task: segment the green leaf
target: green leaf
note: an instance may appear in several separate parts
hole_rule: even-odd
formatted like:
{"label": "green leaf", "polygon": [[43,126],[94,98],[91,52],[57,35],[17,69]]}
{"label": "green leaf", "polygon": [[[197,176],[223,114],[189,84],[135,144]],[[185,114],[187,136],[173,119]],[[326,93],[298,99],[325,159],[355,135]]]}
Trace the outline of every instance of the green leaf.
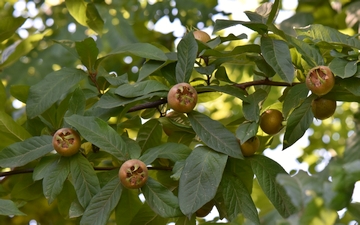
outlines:
{"label": "green leaf", "polygon": [[350,61],[340,58],[335,58],[330,62],[329,67],[334,74],[339,77],[343,78],[347,78],[351,77],[356,73],[358,69],[357,65],[357,61]]}
{"label": "green leaf", "polygon": [[157,158],[162,158],[169,159],[174,162],[175,162],[186,159],[191,152],[191,149],[187,146],[182,144],[172,143],[168,142],[152,148],[147,149],[142,155],[139,159],[145,163],[146,164],[150,164]]}
{"label": "green leaf", "polygon": [[75,48],[75,42],[71,40],[52,40],[56,43],[60,45],[70,52],[74,57],[79,58],[79,56]]}
{"label": "green leaf", "polygon": [[63,68],[63,69],[53,72],[49,74],[42,80],[38,83],[30,87],[29,97],[27,103],[26,111],[29,118],[34,118],[47,110],[54,103],[59,100],[83,79],[87,76],[85,72],[80,70],[69,68]]}
{"label": "green leaf", "polygon": [[142,203],[139,198],[139,195],[138,190],[132,190],[124,188],[123,187],[120,200],[118,204],[115,209],[115,213],[116,223],[118,224],[125,225],[129,225],[134,217],[137,213],[143,204]]}
{"label": "green leaf", "polygon": [[273,4],[272,5],[271,11],[268,17],[267,24],[271,24],[275,23],[275,20],[278,14],[279,10],[280,2],[279,0],[275,0]]}
{"label": "green leaf", "polygon": [[189,82],[194,66],[195,61],[197,56],[198,46],[196,41],[192,32],[186,34],[179,43],[177,47],[178,60],[176,66],[176,79],[178,83],[187,82]]}
{"label": "green leaf", "polygon": [[261,36],[261,50],[264,58],[267,63],[272,66],[272,67],[276,72],[285,82],[290,83],[293,81],[295,71],[291,60],[291,56],[288,45],[284,42],[285,41],[272,39],[273,38],[263,36],[262,38]]}
{"label": "green leaf", "polygon": [[65,121],[72,126],[76,128],[85,139],[98,147],[102,150],[107,152],[122,161],[124,161],[129,158],[129,153],[124,141],[118,133],[113,129],[104,121],[98,118],[90,116],[81,116],[75,114],[69,117],[65,117]]}
{"label": "green leaf", "polygon": [[13,201],[4,199],[0,199],[0,215],[10,216],[17,215],[22,216],[27,215],[25,214],[19,210]]}
{"label": "green leaf", "polygon": [[86,16],[87,18],[86,22],[88,26],[89,27],[96,32],[101,35],[103,32],[104,22],[96,7],[94,3],[90,2],[88,2],[86,6]]}
{"label": "green leaf", "polygon": [[144,80],[146,81],[142,81],[131,84],[124,84],[118,87],[115,91],[115,93],[123,97],[129,98],[140,97],[144,95],[146,95],[150,93],[155,92],[163,91],[167,93],[170,89],[165,85],[158,81],[154,80]]}
{"label": "green leaf", "polygon": [[140,146],[143,151],[149,148],[154,147],[160,145],[161,141],[162,133],[162,127],[159,121],[155,119],[151,119],[144,124],[143,125],[140,129],[137,136],[136,141],[138,142]]}
{"label": "green leaf", "polygon": [[181,215],[182,215],[179,207],[178,198],[168,189],[160,183],[150,177],[149,176],[148,180],[145,185],[141,188],[142,192],[143,193],[146,200],[146,202],[154,212],[155,212],[162,217],[166,218],[173,217],[177,217]]}
{"label": "green leaf", "polygon": [[260,155],[256,155],[248,158],[251,162],[251,165],[258,182],[266,195],[280,214],[286,218],[295,213],[297,208],[292,204],[291,199],[286,192],[282,186],[276,182],[276,176],[279,174],[286,174],[286,172],[278,163],[267,157]]}
{"label": "green leaf", "polygon": [[66,6],[69,11],[70,15],[80,24],[84,26],[88,27],[92,29],[96,32],[100,34],[102,34],[102,30],[104,23],[97,10],[93,3],[88,3],[82,0],[65,0],[65,2]]}
{"label": "green leaf", "polygon": [[82,225],[92,225],[90,224],[99,225],[105,225],[107,222],[113,209],[115,208],[118,203],[120,199],[123,187],[119,181],[118,175],[111,180],[102,188],[96,194],[91,200],[82,217],[80,223]]}
{"label": "green leaf", "polygon": [[45,156],[41,158],[34,169],[33,176],[33,180],[35,181],[43,179],[46,176],[50,169],[49,168],[58,161],[59,161],[61,156],[58,154],[53,154],[51,155]]}
{"label": "green leaf", "polygon": [[81,88],[77,88],[72,94],[70,99],[69,102],[68,109],[65,115],[66,116],[68,117],[74,114],[83,115],[84,115],[86,107],[86,97],[84,93]]}
{"label": "green leaf", "polygon": [[316,41],[323,41],[327,42],[331,44],[344,45],[355,48],[360,49],[360,40],[355,36],[352,37],[348,35],[344,34],[340,32],[336,29],[318,24],[313,24],[308,26],[300,28],[295,28],[296,33],[300,36],[301,35],[305,36],[310,37]]}
{"label": "green leaf", "polygon": [[16,17],[16,18],[11,15],[2,15],[1,20],[2,21],[0,24],[0,43],[14,35],[16,30],[26,21],[26,18],[19,16],[21,17]]}
{"label": "green leaf", "polygon": [[231,20],[225,20],[219,19],[215,21],[214,29],[213,31],[214,33],[218,31],[222,30],[226,28],[238,25],[242,25],[259,33],[260,34],[262,34],[267,33],[268,29],[268,26],[262,23],[256,22],[241,21]]}
{"label": "green leaf", "polygon": [[69,180],[65,180],[62,190],[58,196],[57,199],[58,209],[60,214],[65,218],[70,218],[70,209],[73,202],[76,201],[77,197],[73,186]]}
{"label": "green leaf", "polygon": [[286,39],[290,44],[295,46],[297,51],[301,54],[303,59],[308,63],[310,67],[314,67],[318,65],[324,65],[324,60],[320,52],[319,53],[319,49],[307,43],[297,39],[295,37],[289,36],[285,36]]}
{"label": "green leaf", "polygon": [[194,213],[206,203],[213,199],[215,195],[221,179],[226,163],[228,157],[226,155],[219,153],[213,151],[207,147],[203,146],[199,146],[194,149],[187,159],[184,167],[182,171],[179,183],[179,193],[178,195],[180,208],[183,213],[188,216]]}
{"label": "green leaf", "polygon": [[16,142],[22,141],[26,139],[31,137],[31,135],[21,126],[13,120],[13,118],[4,111],[0,110],[0,137],[1,135],[0,149],[2,149]]}
{"label": "green leaf", "polygon": [[100,190],[99,181],[93,168],[89,161],[80,154],[77,154],[71,157],[70,166],[70,170],[72,178],[72,181],[80,203],[85,208],[87,207],[92,199]]}
{"label": "green leaf", "polygon": [[18,202],[23,201],[27,201],[27,202],[35,200],[39,198],[43,198],[44,196],[42,191],[42,182],[40,181],[34,181],[31,174],[21,174],[16,177],[16,181],[17,181],[13,187],[12,185],[11,194],[10,192],[11,198],[14,202],[15,200]]}
{"label": "green leaf", "polygon": [[196,133],[205,144],[216,151],[226,154],[235,158],[244,159],[241,152],[237,141],[235,136],[219,122],[210,118],[203,114],[195,111],[191,111],[188,115],[190,122],[193,128]]}
{"label": "green leaf", "polygon": [[12,167],[17,167],[25,165],[30,162],[43,156],[53,150],[52,140],[52,136],[44,135],[42,136],[37,136],[29,138],[24,141],[15,143],[3,149],[0,153],[0,167],[6,168],[9,167],[14,168]]}
{"label": "green leaf", "polygon": [[258,212],[249,192],[243,182],[235,177],[225,173],[222,180],[220,184],[222,196],[223,196],[225,206],[228,214],[227,218],[232,221],[237,217],[239,213],[242,213],[244,216],[255,224],[261,224],[258,216]]}
{"label": "green leaf", "polygon": [[127,53],[131,54],[147,59],[151,59],[161,61],[165,61],[168,59],[164,52],[160,49],[156,47],[153,45],[146,43],[133,43],[135,44],[130,44],[123,46],[122,46],[105,56],[98,59],[97,61],[97,65],[99,64],[105,59],[111,56],[118,54]]}
{"label": "green leaf", "polygon": [[297,107],[306,99],[309,92],[309,89],[307,88],[305,83],[301,83],[290,88],[287,94],[284,99],[283,108],[282,112],[283,112],[284,117],[287,118],[287,117],[291,110],[292,110]]}
{"label": "green leaf", "polygon": [[216,91],[225,93],[231,95],[240,99],[244,102],[249,102],[249,100],[247,98],[247,93],[242,89],[238,87],[232,85],[228,85],[220,86],[211,85],[211,86],[200,87],[196,87],[197,92]]}
{"label": "green leaf", "polygon": [[11,85],[10,88],[10,94],[14,97],[20,101],[24,103],[26,103],[26,99],[27,100],[30,88],[30,86],[26,85]]}
{"label": "green leaf", "polygon": [[15,62],[21,57],[27,54],[38,45],[36,44],[41,40],[42,40],[45,35],[45,33],[37,33],[31,35],[25,39],[21,41],[18,41],[11,45],[2,52],[2,56],[0,62],[0,70],[4,69],[4,68],[9,66],[13,63]]}
{"label": "green leaf", "polygon": [[310,126],[312,123],[314,117],[312,112],[311,109],[311,103],[315,96],[311,95],[298,107],[294,109],[294,110],[290,115],[287,121],[283,144],[283,149],[285,149],[291,146],[292,145],[303,136],[306,131]]}
{"label": "green leaf", "polygon": [[291,177],[286,174],[278,174],[276,178],[276,181],[286,190],[287,194],[287,195],[291,197],[291,201],[295,207],[299,210],[304,209],[306,205],[306,204],[312,197],[306,194],[308,193],[305,193],[309,190],[317,190],[313,186],[317,185],[321,186],[322,185],[322,181],[321,181],[315,177],[310,177],[307,173],[303,171],[299,171],[295,176]]}
{"label": "green leaf", "polygon": [[262,89],[258,89],[252,94],[248,96],[248,102],[243,102],[243,109],[244,117],[249,121],[253,121],[258,122],[260,117],[260,102],[264,101],[268,95],[266,91]]}
{"label": "green leaf", "polygon": [[75,42],[75,47],[77,52],[79,56],[81,61],[90,73],[94,73],[96,70],[95,65],[96,61],[99,51],[97,47],[96,43],[93,38],[89,37],[80,42]]}
{"label": "green leaf", "polygon": [[150,75],[154,73],[154,72],[159,70],[168,64],[168,63],[165,62],[165,63],[161,61],[150,60],[143,64],[139,72],[138,82],[143,80],[147,78]]}
{"label": "green leaf", "polygon": [[48,203],[51,204],[60,193],[62,191],[63,185],[63,184],[67,178],[70,170],[69,160],[70,159],[66,157],[62,157],[58,160],[54,162],[53,162],[51,166],[49,166],[48,171],[44,177],[43,182],[43,190],[44,196],[48,199]]}
{"label": "green leaf", "polygon": [[257,134],[258,126],[259,125],[255,122],[250,122],[246,121],[245,123],[240,124],[236,130],[236,137],[239,139],[241,143],[245,143],[248,140],[253,137]]}
{"label": "green leaf", "polygon": [[348,205],[347,209],[352,216],[358,221],[360,220],[360,203],[356,202],[349,204],[349,207]]}

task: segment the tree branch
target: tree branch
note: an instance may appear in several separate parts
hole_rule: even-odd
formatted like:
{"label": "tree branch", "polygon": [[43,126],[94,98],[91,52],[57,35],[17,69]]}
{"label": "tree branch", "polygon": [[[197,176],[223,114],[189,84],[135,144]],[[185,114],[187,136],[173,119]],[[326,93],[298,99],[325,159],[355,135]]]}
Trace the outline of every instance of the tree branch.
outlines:
{"label": "tree branch", "polygon": [[[0,178],[2,177],[6,177],[14,175],[30,173],[32,173],[34,172],[34,168],[29,168],[25,169],[13,170],[4,172],[0,172]],[[106,171],[110,170],[119,169],[119,167],[93,167],[95,171]],[[168,171],[172,171],[172,167],[153,167],[149,166],[151,167],[146,167],[150,170],[159,170]]]}
{"label": "tree branch", "polygon": [[[272,81],[266,78],[267,79],[261,80],[252,81],[236,84],[233,85],[244,90],[249,87],[252,86],[264,85],[273,86],[281,86],[288,87],[300,84],[300,82],[288,83],[286,82]],[[164,99],[157,100],[153,102],[148,102],[138,105],[135,106],[129,109],[128,112],[133,112],[138,111],[144,109],[153,108],[163,104],[167,103],[167,99],[166,98]],[[210,91],[205,91],[208,92]],[[201,93],[203,92],[198,92]]]}

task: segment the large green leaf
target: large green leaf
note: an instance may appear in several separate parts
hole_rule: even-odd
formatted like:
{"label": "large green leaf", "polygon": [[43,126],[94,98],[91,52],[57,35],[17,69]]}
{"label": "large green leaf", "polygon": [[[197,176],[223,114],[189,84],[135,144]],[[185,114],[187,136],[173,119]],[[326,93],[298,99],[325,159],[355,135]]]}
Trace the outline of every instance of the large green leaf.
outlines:
{"label": "large green leaf", "polygon": [[356,36],[352,37],[348,35],[342,33],[336,29],[319,24],[313,24],[308,26],[300,28],[296,28],[295,30],[298,35],[302,35],[305,36],[310,37],[316,41],[323,41],[327,42],[331,44],[345,45],[359,49],[360,49],[360,41]]}
{"label": "large green leaf", "polygon": [[49,204],[51,204],[60,193],[62,190],[63,184],[67,178],[70,170],[70,167],[69,158],[65,157],[61,157],[60,159],[52,163],[52,164],[48,169],[48,171],[45,176],[43,180],[43,191],[44,195],[47,199]]}
{"label": "large green leaf", "polygon": [[248,94],[242,89],[233,85],[227,85],[221,86],[209,85],[211,86],[200,87],[196,87],[196,90],[199,92],[216,91],[225,93],[231,95],[240,99],[245,102],[249,102],[246,95]]}
{"label": "large green leaf", "polygon": [[222,196],[224,200],[224,204],[226,208],[228,214],[227,218],[231,221],[237,217],[239,213],[242,213],[244,216],[255,224],[261,224],[259,219],[257,210],[249,192],[243,182],[236,177],[225,173],[222,180],[220,184]]}
{"label": "large green leaf", "polygon": [[13,185],[10,193],[11,197],[13,201],[21,202],[19,201],[27,201],[27,202],[35,200],[39,198],[44,197],[42,190],[42,181],[33,181],[32,176],[29,172],[29,174],[22,174],[17,176],[16,178],[16,182],[14,186]]}
{"label": "large green leaf", "polygon": [[260,117],[260,108],[259,106],[262,101],[264,101],[267,96],[267,92],[266,91],[262,89],[258,89],[252,94],[247,97],[248,102],[243,102],[243,109],[244,117],[249,121],[253,121],[258,122]]}
{"label": "large green leaf", "polygon": [[321,54],[320,53],[319,49],[307,43],[297,39],[295,37],[289,36],[285,36],[286,40],[291,44],[295,46],[298,52],[301,53],[302,57],[309,65],[309,66],[314,67],[318,65],[324,65],[324,60]]}
{"label": "large green leaf", "polygon": [[72,94],[70,98],[68,107],[65,116],[69,117],[71,115],[75,114],[82,115],[85,113],[86,103],[86,97],[84,93],[81,89],[82,88],[77,88]]}
{"label": "large green leaf", "polygon": [[15,62],[21,57],[27,54],[33,49],[36,47],[38,42],[43,39],[45,33],[37,33],[31,35],[25,39],[21,41],[18,41],[11,45],[9,47],[2,51],[2,57],[0,61],[0,69],[4,69],[4,68],[9,66],[13,63]]}
{"label": "large green leaf", "polygon": [[159,121],[154,119],[152,119],[143,124],[143,125],[140,129],[136,140],[139,144],[141,148],[143,151],[149,148],[154,147],[160,145],[161,141],[162,133],[162,127]]}
{"label": "large green leaf", "polygon": [[82,25],[90,28],[97,32],[98,33],[102,35],[104,22],[101,17],[93,3],[89,3],[84,1],[85,0],[65,0],[66,6],[66,7],[69,11],[70,15],[80,24]]}
{"label": "large green leaf", "polygon": [[16,18],[11,15],[2,15],[0,26],[0,43],[14,35],[16,30],[26,21],[26,18],[19,16],[21,17],[16,17]]}
{"label": "large green leaf", "polygon": [[88,206],[91,200],[100,190],[100,186],[99,181],[93,168],[89,161],[85,157],[80,154],[77,154],[71,157],[70,166],[70,170],[73,184],[78,197],[78,199],[82,206],[85,208]]}
{"label": "large green leaf", "polygon": [[285,149],[291,146],[292,145],[303,136],[306,131],[310,126],[313,120],[314,116],[311,109],[311,103],[315,96],[312,95],[305,99],[305,100],[299,107],[295,108],[293,112],[290,115],[287,121],[283,144],[283,149]]}
{"label": "large green leaf", "polygon": [[203,114],[195,111],[190,112],[192,113],[188,113],[189,120],[193,128],[196,133],[205,144],[216,151],[226,154],[235,158],[243,158],[240,148],[235,136],[219,122],[210,118]]}
{"label": "large green leaf", "polygon": [[155,92],[163,91],[167,93],[170,89],[165,85],[158,81],[154,80],[144,80],[146,81],[142,81],[131,84],[124,84],[118,87],[115,91],[115,93],[123,97],[129,98],[140,97],[144,95],[146,95],[150,93]]}
{"label": "large green leaf", "polygon": [[58,154],[50,154],[52,155],[48,155],[41,158],[34,169],[32,178],[35,181],[43,179],[47,175],[50,170],[50,167],[54,164],[56,164],[56,161],[60,161],[60,157],[62,157]]}
{"label": "large green leaf", "polygon": [[187,82],[189,82],[194,66],[195,61],[197,56],[198,46],[196,41],[192,32],[190,32],[182,38],[182,39],[179,43],[177,48],[178,56],[178,61],[176,65],[176,79],[178,83]]}
{"label": "large green leaf", "polygon": [[103,225],[107,224],[107,222],[113,209],[115,208],[118,203],[120,199],[123,188],[117,176],[116,176],[111,180],[102,188],[97,193],[91,200],[89,204],[84,213],[80,222],[81,225]]}
{"label": "large green leaf", "polygon": [[54,150],[52,143],[52,136],[44,135],[42,136],[37,136],[29,138],[24,141],[15,143],[3,149],[0,153],[0,167],[6,168],[7,167],[17,167],[22,166],[36,159],[37,159]]}
{"label": "large green leaf", "polygon": [[31,136],[24,128],[14,121],[10,115],[9,115],[4,111],[0,110],[0,137],[1,135],[0,149],[4,149],[3,148],[12,144],[15,142],[23,141],[24,140],[31,137]]}
{"label": "large green leaf", "polygon": [[142,192],[143,193],[146,200],[146,202],[150,207],[155,212],[159,215],[166,218],[172,217],[176,217],[182,215],[179,207],[178,198],[168,189],[160,183],[150,177],[149,176],[147,183],[141,188]]}
{"label": "large green leaf", "polygon": [[167,62],[158,61],[154,60],[149,60],[143,65],[142,66],[139,72],[138,82],[143,80],[147,78],[150,75],[156,71],[160,70],[160,69],[168,64]]}
{"label": "large green leaf", "polygon": [[156,47],[153,45],[146,43],[133,43],[135,44],[130,44],[122,46],[108,54],[108,55],[102,57],[97,60],[97,65],[99,64],[105,59],[114,55],[118,54],[127,53],[131,54],[147,59],[151,59],[161,61],[165,61],[168,59],[164,52],[160,49]]}
{"label": "large green leaf", "polygon": [[172,160],[173,162],[177,162],[177,161],[186,159],[191,152],[191,150],[188,146],[181,144],[168,142],[152,148],[147,149],[142,155],[140,158],[145,164],[149,164],[153,162],[156,158],[163,158]]}
{"label": "large green leaf", "polygon": [[48,74],[45,78],[35,85],[31,86],[29,95],[27,103],[26,111],[29,118],[34,118],[47,110],[54,103],[59,100],[83,79],[87,76],[84,71],[71,68],[64,68],[62,69]]}
{"label": "large green leaf", "polygon": [[69,117],[65,117],[65,121],[69,124],[74,127],[80,132],[81,136],[104,151],[108,152],[120,160],[124,161],[129,158],[129,153],[124,141],[118,133],[113,129],[104,121],[98,118],[90,116],[81,116],[75,114]]}
{"label": "large green leaf", "polygon": [[82,62],[89,72],[93,73],[98,68],[95,68],[95,65],[96,61],[99,51],[93,38],[89,37],[79,42],[75,42],[75,47],[78,54]]}
{"label": "large green leaf", "polygon": [[290,88],[286,95],[284,99],[283,108],[282,112],[283,112],[284,117],[287,118],[287,117],[291,110],[292,110],[300,105],[306,98],[309,92],[309,89],[307,88],[305,83],[301,83]]}
{"label": "large green leaf", "polygon": [[182,171],[179,183],[179,193],[178,195],[180,208],[184,215],[190,216],[206,203],[213,199],[215,195],[223,174],[227,159],[227,155],[220,153],[218,153],[205,146],[199,146],[194,149],[187,159],[184,167]]}
{"label": "large green leaf", "polygon": [[247,121],[241,124],[240,124],[236,130],[236,137],[241,141],[239,142],[244,143],[248,140],[256,135],[258,130],[258,123],[254,122],[249,122]]}
{"label": "large green leaf", "polygon": [[286,174],[278,174],[276,178],[276,181],[285,189],[293,204],[298,210],[304,209],[306,205],[310,200],[312,197],[306,194],[308,190],[312,190],[316,191],[317,189],[322,188],[323,181],[322,180],[317,178],[318,177],[313,177],[309,176],[306,172],[302,171],[299,171],[295,176],[291,177]]}
{"label": "large green leaf", "polygon": [[280,214],[286,218],[295,213],[297,208],[292,204],[291,198],[287,194],[285,190],[281,185],[276,182],[276,176],[279,174],[287,174],[286,172],[278,163],[267,157],[262,155],[256,155],[249,158],[253,170],[259,184],[266,195]]}
{"label": "large green leaf", "polygon": [[242,25],[259,33],[259,34],[263,34],[267,32],[268,30],[268,26],[262,23],[258,22],[239,21],[233,20],[227,20],[219,19],[215,21],[214,29],[213,32],[216,32],[224,29],[230,27],[238,25]]}
{"label": "large green leaf", "polygon": [[294,68],[291,60],[291,56],[288,45],[284,41],[275,39],[268,37],[263,36],[261,39],[261,50],[264,58],[267,63],[272,66],[272,67],[276,72],[285,82],[290,83],[294,80]]}
{"label": "large green leaf", "polygon": [[115,216],[117,224],[125,225],[129,225],[134,217],[137,213],[143,204],[140,200],[138,190],[134,190],[123,188],[122,191],[120,200],[118,204],[115,209]]}
{"label": "large green leaf", "polygon": [[9,216],[18,215],[22,216],[27,215],[25,214],[19,210],[13,201],[4,199],[0,199],[0,215]]}
{"label": "large green leaf", "polygon": [[340,58],[334,58],[329,65],[329,67],[334,74],[335,75],[342,78],[348,78],[353,76],[357,71],[358,70],[357,61],[350,61]]}

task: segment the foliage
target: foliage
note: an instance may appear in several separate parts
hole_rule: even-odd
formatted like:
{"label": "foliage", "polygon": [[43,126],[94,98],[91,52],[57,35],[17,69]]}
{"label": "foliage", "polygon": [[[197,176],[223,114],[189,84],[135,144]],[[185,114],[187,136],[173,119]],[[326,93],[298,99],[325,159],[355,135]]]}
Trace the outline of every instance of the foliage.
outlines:
{"label": "foliage", "polygon": [[[275,24],[281,5],[280,1],[264,2],[253,12],[245,11],[249,21],[223,20],[211,21],[212,14],[226,14],[214,10],[217,1],[161,1],[151,4],[145,1],[102,1],[66,0],[56,5],[40,1],[1,2],[0,16],[5,22],[0,23],[1,58],[0,65],[0,155],[1,181],[0,218],[1,224],[24,224],[33,219],[42,224],[169,224],[215,224],[224,218],[230,224],[347,224],[351,221],[360,221],[360,203],[352,201],[353,190],[360,175],[360,117],[358,111],[360,99],[360,74],[359,59],[360,41],[355,33],[359,23],[354,10],[359,3],[344,1],[342,8],[334,9],[328,0],[299,1],[295,15],[279,24]],[[323,97],[337,101],[337,109],[333,117],[323,121],[314,120],[311,103],[316,96],[307,89],[303,79],[310,69],[322,65],[330,66],[336,78],[335,87]],[[189,113],[175,113],[168,109],[166,97],[170,87],[184,81],[195,87],[199,95],[197,107]],[[149,179],[140,190],[130,190],[123,187],[118,178],[118,171],[123,162],[131,158],[140,159],[148,165]],[[266,154],[274,148],[281,148],[286,151],[297,151],[297,143],[305,134],[309,136],[309,144],[298,157],[298,161],[309,166],[308,173],[301,171],[290,173]],[[70,127],[78,131],[82,139],[81,152],[69,157],[59,156],[51,144],[54,132],[61,127]],[[277,109],[283,113],[285,126],[279,134],[270,137],[259,128],[260,116],[263,111],[270,108]],[[163,34],[150,29],[154,23],[167,14],[172,22],[177,18],[189,29],[175,48],[173,33]],[[260,149],[254,156],[243,157],[238,140],[243,143],[256,135],[260,138]],[[196,217],[195,212],[209,201],[214,201],[219,215],[210,222]],[[213,28],[213,37],[207,44],[196,40],[192,32],[198,24]],[[245,33],[223,35],[226,29],[238,25],[254,30],[254,34],[248,41]],[[13,5],[23,3],[38,10],[36,15],[30,10],[18,14]],[[27,19],[35,24],[29,29],[21,28]],[[17,100],[24,105],[18,109],[12,106]],[[43,25],[36,29],[35,22],[41,20]],[[20,31],[27,31],[27,37],[21,36]]]}

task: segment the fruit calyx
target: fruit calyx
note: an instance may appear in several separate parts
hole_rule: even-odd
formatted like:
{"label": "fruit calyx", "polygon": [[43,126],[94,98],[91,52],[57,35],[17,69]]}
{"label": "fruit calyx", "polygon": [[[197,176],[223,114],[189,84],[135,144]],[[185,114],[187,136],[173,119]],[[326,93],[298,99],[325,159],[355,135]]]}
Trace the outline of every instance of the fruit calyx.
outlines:
{"label": "fruit calyx", "polygon": [[127,169],[127,174],[126,172],[127,177],[126,179],[130,184],[130,185],[134,186],[139,185],[145,178],[146,180],[147,173],[145,173],[143,169],[142,169],[138,163],[134,164],[134,165]]}
{"label": "fruit calyx", "polygon": [[312,68],[309,72],[306,78],[306,84],[309,90],[310,90],[315,94],[319,96],[325,95],[325,94],[329,93],[334,86],[335,82],[335,79],[333,74],[329,67],[325,66],[319,66]]}
{"label": "fruit calyx", "polygon": [[64,130],[60,132],[56,134],[55,133],[55,138],[57,145],[61,147],[62,148],[69,148],[73,146],[76,138],[78,138],[74,134],[67,131],[68,130]]}
{"label": "fruit calyx", "polygon": [[181,105],[187,105],[193,103],[195,100],[195,92],[194,94],[193,90],[186,86],[182,86],[177,89],[175,97],[179,101]]}

